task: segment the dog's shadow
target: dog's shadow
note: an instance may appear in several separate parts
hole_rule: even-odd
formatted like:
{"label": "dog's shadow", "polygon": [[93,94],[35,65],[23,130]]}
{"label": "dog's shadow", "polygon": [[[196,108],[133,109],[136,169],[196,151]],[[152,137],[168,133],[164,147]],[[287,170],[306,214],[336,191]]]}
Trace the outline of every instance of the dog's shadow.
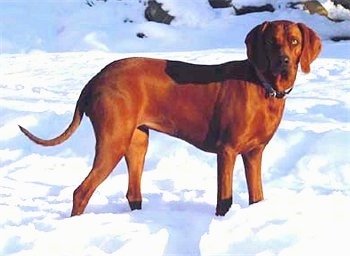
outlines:
{"label": "dog's shadow", "polygon": [[144,195],[151,197],[151,200],[144,205],[144,210],[138,212],[132,216],[133,222],[145,222],[149,224],[150,229],[156,229],[155,231],[162,229],[166,229],[169,234],[167,244],[164,250],[164,255],[200,255],[200,243],[202,236],[208,232],[210,224],[215,215],[215,207],[209,204],[190,201],[171,201],[165,202],[160,195]]}
{"label": "dog's shadow", "polygon": [[99,206],[93,205],[86,212],[92,211],[99,214],[107,213],[124,214],[130,212],[130,222],[138,224],[146,225],[151,235],[159,233],[164,229],[168,235],[166,245],[165,244],[163,255],[200,255],[200,244],[202,236],[208,233],[210,224],[215,216],[215,206],[207,203],[202,202],[169,200],[165,201],[162,194],[145,193],[142,210],[130,211],[126,202],[120,202],[115,203],[113,199],[109,198],[109,205]]}

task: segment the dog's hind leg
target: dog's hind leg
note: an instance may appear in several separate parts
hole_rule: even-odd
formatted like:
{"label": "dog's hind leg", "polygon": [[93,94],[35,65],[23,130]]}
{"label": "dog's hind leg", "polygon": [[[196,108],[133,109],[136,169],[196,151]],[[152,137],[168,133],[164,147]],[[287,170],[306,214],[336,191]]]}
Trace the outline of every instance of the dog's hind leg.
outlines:
{"label": "dog's hind leg", "polygon": [[96,147],[96,153],[92,169],[89,174],[76,190],[74,191],[73,198],[73,208],[70,216],[79,215],[83,213],[87,205],[90,198],[94,192],[97,187],[106,179],[123,156],[125,152],[114,150],[114,149],[118,148],[118,144],[114,143],[110,141],[105,141],[101,142],[97,142]]}
{"label": "dog's hind leg", "polygon": [[116,106],[112,106],[108,99],[105,98],[94,105],[96,112],[91,112],[89,116],[90,116],[93,126],[95,132],[96,140],[95,156],[92,168],[90,172],[83,182],[75,189],[73,196],[73,208],[71,214],[72,216],[82,214],[86,207],[90,198],[96,189],[108,176],[112,172],[114,168],[125,154],[129,146],[135,127],[133,124],[133,120],[126,118],[130,114],[123,108]]}
{"label": "dog's hind leg", "polygon": [[129,177],[128,190],[126,196],[128,200],[131,210],[141,209],[142,205],[141,184],[141,178],[144,166],[146,151],[147,153],[149,132],[147,128],[143,127],[139,127],[134,133],[129,147],[126,153],[125,157],[128,169]]}

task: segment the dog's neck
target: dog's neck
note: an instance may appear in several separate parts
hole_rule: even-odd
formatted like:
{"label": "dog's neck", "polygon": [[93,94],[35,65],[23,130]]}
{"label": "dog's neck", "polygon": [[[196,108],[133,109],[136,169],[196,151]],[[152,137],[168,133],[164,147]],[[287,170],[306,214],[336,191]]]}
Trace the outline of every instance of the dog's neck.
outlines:
{"label": "dog's neck", "polygon": [[275,89],[276,87],[274,82],[269,82],[265,77],[262,72],[258,71],[260,70],[255,69],[256,71],[257,76],[262,86],[265,88],[266,92],[266,98],[275,98],[282,99],[284,98],[292,91],[293,87],[293,86],[283,91],[279,91]]}
{"label": "dog's neck", "polygon": [[[261,72],[255,65],[251,63],[254,68],[255,72],[260,83],[265,89],[266,91],[266,98],[272,98],[283,99],[292,91],[295,78],[296,74],[294,75],[294,79],[286,79],[275,77],[274,76],[265,74],[268,72]],[[278,88],[288,88],[284,90],[278,90]]]}

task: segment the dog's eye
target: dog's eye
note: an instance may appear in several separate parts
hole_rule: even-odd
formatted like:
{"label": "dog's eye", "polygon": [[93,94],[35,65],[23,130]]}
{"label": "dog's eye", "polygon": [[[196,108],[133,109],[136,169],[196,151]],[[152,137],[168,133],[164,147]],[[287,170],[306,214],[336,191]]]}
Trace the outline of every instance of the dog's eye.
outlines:
{"label": "dog's eye", "polygon": [[299,43],[297,39],[292,39],[291,42],[292,45],[295,46],[299,44],[297,43]]}

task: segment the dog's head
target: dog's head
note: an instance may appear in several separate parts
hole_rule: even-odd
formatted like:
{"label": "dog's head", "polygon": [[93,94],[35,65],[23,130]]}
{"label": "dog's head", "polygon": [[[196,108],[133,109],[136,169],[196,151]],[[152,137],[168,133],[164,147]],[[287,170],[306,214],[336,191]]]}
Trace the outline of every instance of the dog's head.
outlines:
{"label": "dog's head", "polygon": [[274,76],[280,76],[287,79],[291,75],[295,75],[297,70],[298,65],[300,62],[301,70],[305,73],[310,72],[310,65],[315,58],[317,57],[321,50],[321,40],[314,31],[302,23],[295,23],[288,21],[275,21],[271,22],[265,22],[252,29],[248,34],[245,41],[247,48],[247,52],[248,58],[261,73],[268,72]]}

